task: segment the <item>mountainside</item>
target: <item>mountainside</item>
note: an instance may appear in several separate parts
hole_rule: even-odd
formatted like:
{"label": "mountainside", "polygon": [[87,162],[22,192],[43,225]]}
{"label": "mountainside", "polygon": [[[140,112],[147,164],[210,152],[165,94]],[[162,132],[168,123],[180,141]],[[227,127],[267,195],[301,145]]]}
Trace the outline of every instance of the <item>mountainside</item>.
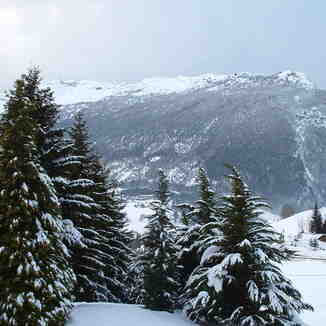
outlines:
{"label": "mountainside", "polygon": [[120,179],[129,195],[148,194],[156,181],[157,169],[161,167],[166,170],[171,181],[173,190],[189,197],[193,191],[197,167],[204,166],[216,184],[218,192],[223,190],[222,178],[226,171],[222,163],[231,163],[239,167],[254,190],[271,200],[276,211],[286,202],[299,209],[310,208],[315,198],[324,203],[326,184],[326,172],[324,165],[326,154],[326,91],[317,89],[303,74],[286,71],[278,74],[264,75],[244,73],[231,75],[220,75],[208,74],[195,77],[154,78],[132,83],[101,83],[85,81],[51,82],[45,84],[54,90],[58,103],[62,104],[62,125],[70,125],[73,114],[80,110],[84,111],[93,137],[112,170]]}

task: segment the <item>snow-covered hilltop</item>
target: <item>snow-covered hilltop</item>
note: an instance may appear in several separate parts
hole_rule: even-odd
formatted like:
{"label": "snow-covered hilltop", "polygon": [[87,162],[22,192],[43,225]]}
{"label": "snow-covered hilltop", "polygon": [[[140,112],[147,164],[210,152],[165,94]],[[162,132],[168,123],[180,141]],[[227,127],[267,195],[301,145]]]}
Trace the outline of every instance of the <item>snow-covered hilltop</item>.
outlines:
{"label": "snow-covered hilltop", "polygon": [[[278,73],[270,75],[248,73],[246,72],[235,74],[218,74],[208,73],[195,76],[159,77],[147,78],[141,81],[133,82],[101,82],[84,80],[80,81],[64,80],[44,81],[43,86],[50,87],[54,92],[57,103],[62,105],[79,103],[84,102],[95,102],[111,96],[136,96],[165,95],[173,93],[179,93],[199,89],[205,89],[212,91],[235,88],[246,88],[254,86],[261,86],[265,84],[286,85],[291,85],[300,88],[311,89],[315,86],[303,73],[288,71]],[[4,92],[0,92],[0,106],[2,106],[5,100]]]}
{"label": "snow-covered hilltop", "polygon": [[79,81],[55,81],[45,82],[44,85],[53,89],[58,103],[63,105],[84,102],[95,102],[111,96],[134,96],[165,95],[173,93],[179,93],[193,90],[206,88],[210,91],[219,90],[230,88],[242,88],[251,87],[255,85],[270,84],[286,85],[289,84],[299,87],[310,89],[314,87],[312,82],[302,73],[287,71],[271,75],[267,75],[246,73],[232,74],[228,75],[224,74],[204,74],[197,76],[185,77],[187,76],[178,76],[173,78],[163,77],[147,78],[141,81],[135,82],[111,82]]}
{"label": "snow-covered hilltop", "polygon": [[[135,82],[101,82],[85,80],[80,81],[68,80],[43,81],[43,87],[49,87],[53,90],[57,103],[62,105],[73,104],[84,102],[95,102],[111,96],[135,96],[137,97],[155,95],[166,95],[174,93],[180,93],[200,89],[207,89],[207,91],[219,91],[237,88],[246,88],[273,84],[278,85],[291,85],[300,88],[311,89],[315,86],[303,73],[297,72],[287,71],[269,75],[249,73],[247,72],[231,74],[220,74],[208,73],[195,76],[159,77],[148,78]],[[5,92],[0,92],[0,108],[5,102]]]}
{"label": "snow-covered hilltop", "polygon": [[[244,72],[232,74],[220,74],[208,73],[195,76],[159,77],[146,78],[140,81],[132,82],[102,82],[86,80],[77,81],[71,80],[56,80],[43,82],[43,87],[50,87],[54,92],[57,103],[62,105],[79,103],[84,102],[95,102],[111,96],[134,96],[165,95],[173,93],[178,93],[205,88],[209,91],[214,91],[232,88],[245,88],[255,86],[262,86],[263,84],[290,85],[302,88],[310,89],[314,88],[314,84],[302,73],[287,70],[279,73],[269,75]],[[5,101],[5,93],[3,90],[0,94],[0,107],[2,107]]]}

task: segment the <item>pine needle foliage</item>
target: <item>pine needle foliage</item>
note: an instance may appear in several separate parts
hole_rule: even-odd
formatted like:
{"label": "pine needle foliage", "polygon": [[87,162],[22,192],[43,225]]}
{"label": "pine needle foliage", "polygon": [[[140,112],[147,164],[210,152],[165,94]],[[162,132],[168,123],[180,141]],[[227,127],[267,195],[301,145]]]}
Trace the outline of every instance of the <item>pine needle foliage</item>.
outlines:
{"label": "pine needle foliage", "polygon": [[[59,118],[59,105],[56,104],[53,94],[50,88],[45,88],[41,87],[41,74],[38,67],[32,67],[27,73],[22,75],[22,79],[24,86],[21,91],[21,96],[33,103],[34,109],[29,111],[30,118],[38,125],[35,135],[35,144],[41,166],[43,167],[51,179],[55,188],[61,206],[64,201],[69,199],[76,189],[72,187],[69,179],[71,170],[80,163],[78,157],[72,157],[72,142],[65,138],[65,134],[63,129],[56,126]],[[68,237],[64,240],[68,245],[82,246],[82,239],[76,236],[72,237],[71,234],[78,235],[70,221],[69,214],[63,214],[66,223],[63,225],[68,227],[64,234]]]}
{"label": "pine needle foliage", "polygon": [[21,79],[17,80],[14,88],[10,93],[1,122],[0,151],[0,262],[1,269],[0,276],[0,324],[12,326],[22,325],[31,326],[47,325],[51,326],[64,325],[69,316],[72,306],[71,302],[75,276],[68,262],[69,258],[67,249],[62,241],[63,227],[59,203],[53,183],[41,165],[40,153],[38,149],[38,137],[41,132],[40,125],[37,120],[33,119],[38,109],[38,102],[33,98],[29,98],[26,94],[30,85],[28,79],[24,74]]}
{"label": "pine needle foliage", "polygon": [[221,231],[215,235],[208,235],[204,242],[208,245],[202,256],[200,265],[192,274],[187,285],[187,294],[188,300],[184,310],[191,320],[212,322],[220,325],[255,326],[268,325],[277,326],[291,324],[295,314],[307,309],[313,309],[310,305],[302,302],[301,294],[283,274],[279,266],[283,262],[288,260],[293,256],[293,252],[280,245],[279,236],[266,221],[261,218],[261,208],[268,207],[267,203],[258,196],[254,196],[236,169],[231,166],[232,172],[227,178],[231,185],[231,193],[222,197],[223,202],[220,212],[222,220],[217,224],[209,223],[202,229],[203,233],[217,228]]}
{"label": "pine needle foliage", "polygon": [[182,267],[181,272],[182,285],[185,286],[186,282],[193,271],[200,263],[201,251],[203,248],[201,241],[201,227],[211,222],[216,222],[217,210],[217,201],[215,192],[211,188],[210,182],[207,173],[203,168],[199,168],[197,177],[198,185],[198,191],[199,199],[193,204],[182,204],[177,206],[183,211],[182,218],[182,224],[178,229],[178,238],[177,243],[181,249],[179,253],[179,263]]}
{"label": "pine needle foliage", "polygon": [[146,308],[153,310],[160,310],[173,312],[177,304],[179,286],[178,271],[176,264],[177,258],[177,247],[175,243],[175,228],[169,217],[170,210],[168,206],[169,200],[168,180],[163,171],[159,169],[159,176],[158,189],[155,193],[156,199],[151,202],[151,209],[155,212],[150,216],[148,216],[148,224],[144,235],[142,241],[145,251],[143,257],[144,265],[143,278],[144,290],[144,296],[143,301]]}
{"label": "pine needle foliage", "polygon": [[75,194],[67,208],[73,211],[73,221],[83,237],[86,248],[73,248],[73,264],[79,283],[77,290],[77,295],[80,300],[87,301],[99,301],[122,302],[126,300],[127,292],[125,281],[130,258],[130,250],[128,246],[131,237],[126,230],[126,216],[122,211],[124,207],[123,202],[118,193],[116,184],[109,178],[109,172],[102,164],[99,156],[95,151],[91,143],[87,124],[81,112],[75,116],[75,121],[70,133],[74,148],[74,156],[80,158],[80,164],[76,166],[72,173],[72,179],[76,181],[79,195]]}
{"label": "pine needle foliage", "polygon": [[310,229],[312,233],[324,233],[326,230],[324,230],[325,228],[320,211],[319,210],[317,202],[316,202],[314,207],[313,212],[311,219]]}

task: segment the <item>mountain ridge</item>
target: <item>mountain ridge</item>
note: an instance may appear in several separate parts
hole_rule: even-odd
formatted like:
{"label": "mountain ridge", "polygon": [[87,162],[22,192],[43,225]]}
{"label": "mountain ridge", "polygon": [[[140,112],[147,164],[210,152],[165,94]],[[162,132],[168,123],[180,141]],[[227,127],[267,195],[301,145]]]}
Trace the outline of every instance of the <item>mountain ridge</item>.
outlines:
{"label": "mountain ridge", "polygon": [[[309,89],[316,87],[303,73],[287,70],[282,72],[270,75],[266,74],[244,72],[231,74],[224,74],[208,73],[191,76],[185,76],[181,75],[174,77],[154,77],[146,78],[140,81],[130,82],[119,82],[115,81],[109,82],[100,82],[88,80],[51,80],[42,82],[43,87],[50,87],[54,92],[57,103],[61,105],[98,101],[111,96],[143,96],[155,94],[167,94],[183,92],[196,89],[209,88],[212,84],[217,83],[219,87],[236,87],[245,86],[246,82],[253,82],[267,78],[270,82],[274,82],[283,85],[289,83]],[[5,101],[4,91],[0,97],[0,104]],[[211,91],[217,90],[212,87]]]}
{"label": "mountain ridge", "polygon": [[94,82],[49,82],[44,86],[51,86],[59,104],[63,104],[61,112],[61,125],[65,127],[71,125],[74,114],[79,111],[84,112],[92,135],[112,172],[122,183],[128,195],[150,194],[155,185],[158,168],[164,168],[170,180],[173,191],[182,200],[193,197],[196,180],[196,171],[199,166],[206,168],[214,186],[219,192],[224,191],[223,175],[227,172],[223,166],[224,161],[238,166],[253,189],[271,200],[276,211],[286,202],[300,209],[310,208],[315,199],[322,202],[326,195],[326,172],[323,168],[326,157],[326,91],[318,89],[303,73],[286,71],[269,75],[244,73],[228,75],[207,74],[193,77],[159,78],[132,83],[116,83],[114,87]]}

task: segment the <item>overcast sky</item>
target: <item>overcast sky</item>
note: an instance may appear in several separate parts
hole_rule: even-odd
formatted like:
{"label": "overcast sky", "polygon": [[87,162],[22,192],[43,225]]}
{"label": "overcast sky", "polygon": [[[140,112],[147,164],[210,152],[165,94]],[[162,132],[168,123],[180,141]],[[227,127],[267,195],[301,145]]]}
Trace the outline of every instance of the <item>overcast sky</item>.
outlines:
{"label": "overcast sky", "polygon": [[326,0],[246,0],[69,0],[0,0],[0,88],[10,88],[13,81],[31,65],[40,65],[45,79],[83,79],[103,81],[120,80],[138,80],[146,77],[159,76],[192,75],[209,72],[222,73],[230,73],[246,71],[254,72],[271,73],[289,69],[303,72],[321,87],[326,89]]}

